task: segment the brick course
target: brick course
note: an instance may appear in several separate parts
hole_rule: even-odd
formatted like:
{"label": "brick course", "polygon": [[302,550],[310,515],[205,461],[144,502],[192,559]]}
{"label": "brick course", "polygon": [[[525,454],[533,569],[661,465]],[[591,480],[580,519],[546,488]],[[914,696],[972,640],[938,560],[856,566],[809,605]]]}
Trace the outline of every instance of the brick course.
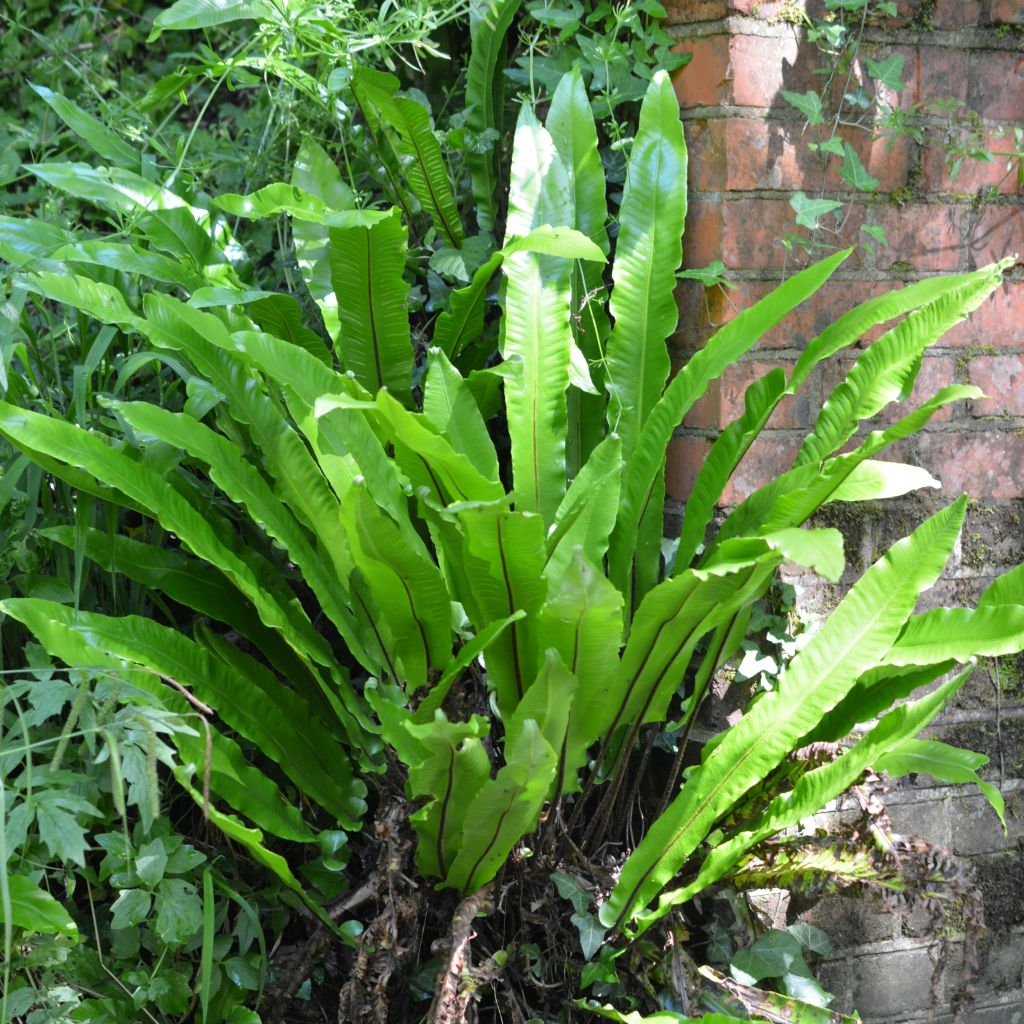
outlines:
{"label": "brick course", "polygon": [[[861,55],[877,60],[903,55],[906,88],[886,98],[903,109],[946,97],[966,103],[959,122],[931,114],[936,131],[920,141],[904,136],[889,146],[852,127],[839,129],[880,185],[871,193],[857,192],[806,146],[832,135],[832,122],[811,129],[780,93],[821,87],[813,68],[823,60],[791,19],[793,4],[747,0],[676,0],[667,4],[670,29],[693,59],[674,78],[690,151],[690,208],[683,248],[687,267],[723,260],[736,287],[705,289],[694,281],[679,282],[680,325],[670,344],[676,369],[717,330],[807,261],[780,241],[796,219],[788,202],[797,190],[854,203],[837,236],[821,235],[840,246],[862,241],[861,225],[881,225],[890,243],[872,253],[860,248],[829,283],[772,331],[699,402],[673,438],[667,480],[670,516],[677,516],[716,432],[742,412],[745,387],[776,365],[790,369],[809,340],[850,308],[890,288],[941,272],[965,272],[1024,249],[1024,198],[1017,192],[1013,129],[1024,126],[1024,35],[1024,0],[899,0],[897,19],[867,27]],[[941,479],[944,488],[881,507],[831,511],[822,520],[845,531],[849,584],[884,548],[962,490],[973,497],[959,552],[921,608],[974,600],[991,578],[1024,558],[1024,272],[1019,267],[991,299],[927,351],[910,401],[886,409],[877,422],[890,422],[946,383],[976,383],[989,397],[944,408],[922,434],[891,449],[884,458],[914,462]],[[1012,821],[1007,838],[979,792],[925,781],[894,791],[896,821],[976,861],[992,932],[983,953],[976,1008],[965,1020],[982,1024],[1024,1024],[1024,912],[1019,893],[999,888],[1000,873],[1024,881],[1024,716],[1024,658],[1007,665],[1000,694],[980,669],[937,725],[933,733],[989,753],[988,779],[1002,783]],[[938,947],[922,921],[893,927],[892,918],[844,899],[832,899],[814,912],[837,946],[820,974],[842,1010],[860,1009],[866,1024],[921,1024],[929,1018],[931,977]],[[733,504],[789,465],[822,402],[848,371],[860,348],[857,344],[811,377],[806,393],[782,407],[739,466],[724,499]],[[964,160],[955,179],[939,138],[969,126],[981,133],[995,162]],[[948,966],[935,1019],[949,1024],[959,966]],[[820,585],[805,596],[810,609],[828,608],[842,591]],[[807,0],[799,5],[820,17],[822,0]],[[857,67],[851,83],[870,83]],[[835,82],[830,99],[837,99],[844,83]]]}

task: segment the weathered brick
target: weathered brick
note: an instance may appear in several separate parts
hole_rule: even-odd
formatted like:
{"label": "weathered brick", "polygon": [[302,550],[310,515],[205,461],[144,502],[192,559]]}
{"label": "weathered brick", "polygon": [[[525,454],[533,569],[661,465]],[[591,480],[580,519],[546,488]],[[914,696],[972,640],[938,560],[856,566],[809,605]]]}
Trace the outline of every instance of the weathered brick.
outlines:
{"label": "weathered brick", "polygon": [[691,23],[710,20],[714,20],[727,16],[729,4],[726,0],[667,0],[663,5],[667,11],[666,24],[670,25]]}
{"label": "weathered brick", "polygon": [[984,207],[970,231],[968,241],[968,252],[972,267],[979,267],[1013,254],[1024,253],[1024,210],[1018,205],[992,205]]}
{"label": "weathered brick", "polygon": [[981,189],[996,189],[1003,194],[1015,194],[1017,186],[1015,166],[1008,168],[1015,143],[1011,133],[1001,135],[995,129],[985,134],[983,145],[994,157],[994,162],[967,157],[961,162],[954,179],[946,149],[938,143],[929,143],[925,150],[922,164],[923,176],[923,187],[932,192],[950,192],[962,195],[974,193]]}
{"label": "weathered brick", "polygon": [[670,499],[685,501],[692,489],[693,482],[713,442],[707,438],[685,433],[674,436],[668,447],[666,466],[666,492]]}
{"label": "weathered brick", "polygon": [[[747,387],[774,369],[780,367],[785,370],[788,378],[796,361],[771,360],[751,360],[736,364],[726,370],[721,379],[719,408],[720,424],[723,428],[742,415],[745,409],[745,394]],[[789,396],[782,400],[769,421],[767,429],[787,429],[806,427],[816,413],[817,388],[806,386],[795,396]]]}
{"label": "weathered brick", "polygon": [[981,3],[977,0],[937,0],[928,15],[931,25],[938,29],[950,29],[967,28],[975,26],[979,23],[982,12]]}
{"label": "weathered brick", "polygon": [[1013,416],[1024,416],[1024,363],[1020,355],[977,355],[970,358],[968,372],[970,382],[981,388],[988,397],[971,403],[972,414],[976,416],[997,416],[1006,413]]}
{"label": "weathered brick", "polygon": [[974,83],[969,98],[969,106],[974,110],[983,111],[985,116],[994,120],[1013,120],[1021,118],[1024,111],[1024,54],[1017,52],[979,51],[974,56]]}
{"label": "weathered brick", "polygon": [[900,208],[888,207],[877,211],[877,222],[884,228],[889,245],[878,252],[877,264],[887,266],[900,262],[908,263],[918,271],[957,270],[960,266],[960,209],[954,206],[932,205],[915,205]]}
{"label": "weathered brick", "polygon": [[926,948],[921,948],[861,956],[857,961],[858,973],[853,999],[854,1004],[866,1020],[879,1020],[889,1015],[906,1015],[916,1010],[928,1010],[933,964]]}
{"label": "weathered brick", "polygon": [[923,464],[941,474],[945,493],[953,495],[965,492],[973,497],[987,497],[997,499],[1018,498],[1024,496],[1024,439],[1012,431],[993,431],[962,434],[955,432],[933,432],[920,434],[917,442]]}
{"label": "weathered brick", "polygon": [[880,59],[896,53],[905,57],[902,79],[906,86],[896,94],[898,105],[905,109],[914,104],[950,99],[966,102],[968,94],[969,76],[969,57],[967,51],[954,47],[923,46],[919,47],[899,47],[879,53]]}
{"label": "weathered brick", "polygon": [[796,37],[728,36],[723,34],[685,40],[675,49],[692,54],[690,62],[677,72],[674,85],[683,108],[724,104],[754,107],[765,107],[782,101],[778,96],[780,89],[806,89],[812,86],[812,56],[803,53]]}
{"label": "weathered brick", "polygon": [[723,494],[722,503],[726,505],[734,505],[777,476],[789,470],[800,447],[800,439],[787,434],[766,430],[755,440],[735,471]]}
{"label": "weathered brick", "polygon": [[1020,314],[1024,306],[1024,281],[1007,280],[965,321],[955,326],[944,336],[942,344],[946,346],[1001,346],[1018,345],[1024,343],[1024,317]]}
{"label": "weathered brick", "polygon": [[951,809],[951,827],[950,845],[954,852],[964,856],[998,852],[1024,836],[1024,792],[1015,790],[1006,794],[1006,817],[1008,836],[1004,836],[1000,820],[984,795],[960,786],[955,792]]}
{"label": "weathered brick", "polygon": [[990,17],[993,22],[1011,24],[1024,24],[1024,7],[1019,0],[991,0],[991,6]]}

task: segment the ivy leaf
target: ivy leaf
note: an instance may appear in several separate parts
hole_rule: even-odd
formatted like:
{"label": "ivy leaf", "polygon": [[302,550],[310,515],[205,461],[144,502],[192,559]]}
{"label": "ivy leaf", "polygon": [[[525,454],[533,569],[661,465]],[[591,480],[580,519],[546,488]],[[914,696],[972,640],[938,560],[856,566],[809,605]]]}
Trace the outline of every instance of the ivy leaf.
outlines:
{"label": "ivy leaf", "polygon": [[[860,230],[866,234],[877,243],[882,246],[887,246],[888,242],[884,228],[879,225],[862,225]],[[869,246],[872,243],[864,243]]]}
{"label": "ivy leaf", "polygon": [[824,956],[831,954],[832,946],[828,936],[820,929],[810,924],[799,922],[788,927],[787,931],[806,949],[814,953]]}
{"label": "ivy leaf", "polygon": [[676,277],[680,279],[688,279],[700,281],[707,289],[716,285],[724,287],[733,288],[733,284],[726,279],[727,269],[720,259],[710,263],[707,267],[682,270],[677,272]]}
{"label": "ivy leaf", "polygon": [[112,916],[111,926],[115,929],[134,928],[147,918],[152,905],[152,896],[147,892],[140,889],[127,889],[122,891],[111,908]]}
{"label": "ivy leaf", "polygon": [[571,903],[577,915],[585,915],[593,897],[581,884],[576,878],[567,874],[555,872],[551,877],[557,888],[560,896]]}
{"label": "ivy leaf", "polygon": [[601,946],[605,936],[606,930],[595,915],[574,913],[570,919],[579,932],[581,946],[585,959],[589,961]]}
{"label": "ivy leaf", "polygon": [[843,143],[841,139],[834,136],[821,143],[808,143],[808,147],[814,152],[823,152],[841,156],[843,155]]}
{"label": "ivy leaf", "polygon": [[181,879],[165,879],[158,887],[156,898],[157,915],[155,929],[158,939],[171,946],[180,946],[189,940],[202,926],[202,904],[195,886]]}
{"label": "ivy leaf", "polygon": [[803,113],[808,124],[812,126],[824,123],[825,119],[822,112],[822,105],[820,95],[814,89],[802,94],[784,90],[780,93],[784,99]]}
{"label": "ivy leaf", "polygon": [[841,176],[851,185],[859,190],[869,192],[874,190],[879,185],[879,180],[868,173],[856,152],[849,143],[843,142],[844,161],[840,169]]}
{"label": "ivy leaf", "polygon": [[894,91],[901,91],[907,87],[902,78],[904,59],[903,55],[895,55],[884,61],[878,62],[870,59],[866,59],[866,66],[869,76]]}
{"label": "ivy leaf", "polygon": [[819,218],[841,207],[842,203],[833,200],[813,199],[807,196],[803,191],[799,191],[790,199],[790,204],[796,213],[796,219],[798,224],[813,230],[817,228]]}
{"label": "ivy leaf", "polygon": [[142,846],[136,859],[135,870],[144,884],[151,888],[155,887],[162,879],[168,862],[168,855],[161,840],[157,838]]}

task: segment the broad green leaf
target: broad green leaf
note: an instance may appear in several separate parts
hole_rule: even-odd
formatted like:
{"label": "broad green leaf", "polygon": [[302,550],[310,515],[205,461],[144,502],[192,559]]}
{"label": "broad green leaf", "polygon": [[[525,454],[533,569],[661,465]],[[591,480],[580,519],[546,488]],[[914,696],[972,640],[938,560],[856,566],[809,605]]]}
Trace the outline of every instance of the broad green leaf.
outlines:
{"label": "broad green leaf", "polygon": [[94,149],[103,158],[126,168],[138,167],[140,160],[140,153],[72,100],[54,92],[45,86],[29,83],[31,87],[73,131]]}
{"label": "broad green leaf", "polygon": [[330,367],[332,363],[331,355],[321,337],[303,324],[301,307],[293,296],[282,294],[275,294],[250,303],[247,310],[250,317],[257,323],[261,330],[299,347]]}
{"label": "broad green leaf", "polygon": [[[628,462],[623,485],[621,505],[609,552],[609,576],[633,603],[631,580],[638,537],[638,524],[661,506],[655,499],[664,481],[663,469],[666,450],[674,432],[693,405],[705,392],[709,384],[734,363],[791,310],[813,294],[849,255],[849,250],[837,254],[795,275],[763,299],[728,323],[677,373],[643,425],[634,455]],[[649,563],[654,556],[647,552],[646,558]]]}
{"label": "broad green leaf", "polygon": [[152,897],[150,893],[140,889],[123,889],[111,906],[111,927],[116,929],[129,928],[134,928],[141,924],[148,916],[152,907]]}
{"label": "broad green leaf", "polygon": [[526,613],[520,610],[508,617],[491,623],[477,632],[475,636],[464,643],[446,667],[440,679],[431,687],[429,692],[419,705],[413,715],[413,722],[420,723],[430,721],[444,702],[452,686],[472,663],[485,654],[488,647],[507,627],[523,618]]}
{"label": "broad green leaf", "polygon": [[555,775],[558,757],[532,718],[517,724],[515,741],[506,745],[506,762],[493,780],[485,780],[467,809],[463,826],[462,843],[445,881],[446,886],[465,892],[474,892],[494,876],[518,842],[535,827],[545,799]]}
{"label": "broad green leaf", "polygon": [[51,254],[71,241],[70,233],[37,218],[20,218],[0,216],[0,258],[15,267],[41,271],[60,273],[64,269],[61,265]]}
{"label": "broad green leaf", "polygon": [[940,608],[911,617],[896,642],[885,657],[884,663],[892,665],[929,665],[952,659],[965,664],[973,657],[995,657],[1024,651],[1024,605],[988,605],[973,610],[966,608]]}
{"label": "broad green leaf", "polygon": [[704,541],[705,533],[731,474],[765,425],[785,391],[785,374],[781,368],[776,368],[747,388],[744,400],[744,413],[719,435],[701,466],[687,500],[675,564],[682,569],[688,567],[698,548]]}
{"label": "broad green leaf", "polygon": [[686,151],[678,101],[667,73],[656,72],[641,107],[639,129],[630,155],[619,217],[620,226],[612,272],[613,286],[609,307],[613,324],[607,347],[608,426],[623,438],[623,458],[628,464],[642,429],[663,390],[671,368],[666,343],[678,324],[679,313],[674,294],[676,271],[682,259],[682,238],[686,209]]}
{"label": "broad green leaf", "polygon": [[[8,875],[6,879],[11,909],[10,922],[13,927],[29,933],[64,935],[77,940],[78,934],[77,927],[65,908],[52,896],[28,878],[20,875]],[[5,922],[4,908],[0,904],[0,923]]]}
{"label": "broad green leaf", "polygon": [[[505,361],[519,360],[519,372],[504,382],[516,508],[520,511],[540,513],[549,524],[565,491],[566,390],[569,382],[571,332],[568,307],[571,295],[570,262],[562,258],[523,251],[506,257],[502,266],[506,276],[501,327],[501,353]],[[523,104],[515,133],[506,237],[525,236],[541,225],[563,226],[572,221],[566,170],[546,130],[539,123],[528,105]]]}
{"label": "broad green leaf", "polygon": [[351,200],[347,192],[341,192],[340,200],[346,204],[339,209],[331,208],[319,195],[307,192],[297,185],[278,182],[264,187],[253,193],[245,195],[229,193],[216,197],[213,202],[215,206],[234,216],[254,220],[277,216],[283,213],[290,215],[295,221],[308,222],[318,227],[329,228],[369,227],[385,219],[389,213],[380,210],[350,209]]}
{"label": "broad green leaf", "polygon": [[613,433],[598,445],[570,486],[556,512],[553,525],[546,538],[547,556],[544,572],[549,580],[560,580],[570,562],[577,546],[593,565],[602,565],[618,511],[620,479],[622,470],[621,439]]}
{"label": "broad green leaf", "polygon": [[867,192],[875,191],[880,181],[868,173],[855,150],[848,142],[843,142],[843,149],[844,158],[839,170],[840,174],[847,183],[859,190]]}
{"label": "broad green leaf", "polygon": [[409,544],[396,525],[375,503],[365,487],[357,484],[349,491],[342,508],[356,564],[362,573],[394,640],[401,681],[407,683],[411,692],[427,684],[427,669],[445,667],[451,655],[451,602],[436,564]]}
{"label": "broad green leaf", "polygon": [[790,205],[795,212],[797,224],[813,231],[817,229],[819,218],[841,208],[843,204],[839,201],[809,198],[803,191],[797,191],[790,200]]}
{"label": "broad green leaf", "polygon": [[895,55],[883,61],[877,61],[867,58],[866,63],[867,71],[870,77],[882,83],[894,91],[901,91],[907,87],[902,78],[904,59],[903,55]]}
{"label": "broad green leaf", "polygon": [[577,551],[559,579],[559,589],[548,597],[539,614],[539,644],[542,650],[556,649],[568,670],[580,681],[572,707],[565,743],[561,746],[558,776],[562,792],[578,791],[577,770],[586,764],[588,748],[599,738],[607,727],[607,710],[614,696],[614,682],[623,630],[622,596],[592,564]]}
{"label": "broad green leaf", "polygon": [[[466,75],[466,127],[478,140],[499,143],[504,103],[504,81],[501,69],[506,51],[506,36],[522,0],[472,0],[470,7],[470,52]],[[500,192],[494,150],[489,146],[480,153],[471,148],[466,154],[465,161],[470,174],[479,230],[484,234],[494,228],[497,217],[497,198]]]}
{"label": "broad green leaf", "polygon": [[618,927],[652,900],[698,846],[720,816],[753,785],[763,779],[853,686],[860,674],[884,656],[897,637],[922,591],[936,581],[957,538],[966,508],[965,497],[923,523],[911,536],[897,543],[862,576],[819,631],[788,665],[774,690],[752,706],[691,775],[670,808],[654,824],[622,870],[618,885],[601,910],[601,921],[609,927]]}
{"label": "broad green leaf", "polygon": [[976,309],[1001,282],[1001,272],[993,267],[972,275],[962,287],[943,294],[928,304],[912,312],[894,328],[864,351],[843,382],[834,389],[826,401],[811,432],[806,437],[796,461],[796,465],[822,461],[839,448],[856,432],[859,422],[873,416],[888,404],[909,394],[916,378],[922,353],[949,329]]}
{"label": "broad green leaf", "polygon": [[977,608],[993,606],[1024,604],[1024,566],[1018,566],[996,578],[985,590],[979,599]]}
{"label": "broad green leaf", "polygon": [[476,401],[464,380],[441,349],[434,347],[429,350],[423,393],[423,413],[436,429],[450,440],[454,448],[466,456],[477,470],[488,479],[497,481],[499,477],[497,455]]}
{"label": "broad green leaf", "polygon": [[554,227],[549,224],[541,224],[524,235],[508,238],[500,251],[505,258],[521,251],[599,263],[607,263],[607,257],[600,247],[586,235],[571,227]]}
{"label": "broad green leaf", "polygon": [[824,123],[822,108],[821,97],[819,93],[812,89],[803,94],[782,90],[781,94],[784,99],[802,113],[808,124],[812,126]]}
{"label": "broad green leaf", "polygon": [[843,537],[840,531],[834,528],[814,529],[787,528],[763,534],[764,538],[772,548],[779,551],[786,559],[799,565],[809,567],[833,583],[839,582],[845,567]]}
{"label": "broad green leaf", "polygon": [[486,263],[475,271],[472,281],[467,287],[452,291],[450,299],[450,310],[441,313],[436,322],[433,335],[433,344],[453,360],[483,332],[486,303],[491,281],[503,258],[500,252],[495,252]]}
{"label": "broad green leaf", "polygon": [[623,1024],[745,1024],[741,1018],[720,1014],[709,1014],[694,1018],[670,1011],[661,1011],[652,1015],[642,1016],[638,1011],[622,1012],[614,1008],[609,1004],[599,1005],[593,1000],[576,999],[572,1005],[601,1017]]}
{"label": "broad green leaf", "polygon": [[866,460],[859,465],[833,493],[830,500],[851,502],[856,501],[879,500],[901,496],[914,490],[926,487],[940,489],[941,482],[924,469],[906,464],[872,460]]}
{"label": "broad green leaf", "polygon": [[404,278],[407,232],[396,209],[388,217],[369,227],[331,228],[329,255],[332,286],[337,299],[341,331],[338,341],[338,351],[347,370],[353,373],[358,381],[373,393],[385,386],[402,401],[409,401],[413,364],[413,353],[406,302],[409,287]]}
{"label": "broad green leaf", "polygon": [[954,747],[936,740],[924,740],[908,739],[897,748],[888,753],[873,765],[876,769],[895,776],[913,773],[925,773],[947,783],[960,784],[973,782],[978,786],[1000,819],[1005,834],[1007,830],[1004,798],[997,787],[984,781],[977,773],[977,769],[988,763],[989,759],[985,755]]}
{"label": "broad green leaf", "polygon": [[20,280],[30,291],[66,306],[81,310],[100,322],[114,324],[126,328],[139,329],[142,319],[129,306],[118,288],[77,275],[44,273],[25,274]]}
{"label": "broad green leaf", "polygon": [[536,616],[546,598],[546,586],[542,574],[543,558],[543,528],[539,516],[497,508],[464,509],[456,514],[465,536],[465,557],[463,563],[473,592],[458,595],[478,629],[521,610],[527,614],[527,619],[511,622],[507,630],[494,640],[486,662],[490,685],[496,690],[499,709],[506,715],[510,714],[527,691],[537,673],[541,653],[537,644]]}
{"label": "broad green leaf", "polygon": [[133,245],[113,243],[102,238],[62,246],[52,254],[55,259],[101,266],[126,272],[138,274],[166,283],[177,284],[191,291],[201,286],[204,279],[177,260],[153,251],[145,250]]}
{"label": "broad green leaf", "polygon": [[[602,357],[610,326],[606,310],[603,267],[590,260],[575,263],[572,270],[572,324],[575,344],[572,353],[574,360],[580,361],[595,394],[584,394],[575,374],[568,395],[567,474],[572,479],[604,436],[606,400]],[[545,124],[566,169],[573,195],[573,226],[592,240],[604,254],[610,250],[606,224],[608,218],[605,178],[598,149],[598,137],[593,113],[580,70],[574,67],[558,84],[554,92]]]}
{"label": "broad green leaf", "polygon": [[160,13],[153,22],[153,27],[147,42],[153,42],[165,31],[181,31],[218,26],[240,20],[276,20],[277,16],[271,3],[260,0],[179,0]]}
{"label": "broad green leaf", "polygon": [[445,878],[458,853],[466,814],[475,796],[490,780],[491,768],[490,760],[481,742],[489,727],[487,719],[476,715],[467,723],[450,723],[439,711],[433,720],[408,724],[406,728],[424,748],[424,759],[409,767],[409,793],[414,798],[426,796],[430,798],[427,804],[410,816],[410,823],[418,835],[417,864],[425,876]]}
{"label": "broad green leaf", "polygon": [[400,136],[398,151],[404,164],[410,187],[425,211],[451,246],[458,247],[465,237],[441,148],[433,129],[428,111],[416,100],[395,95],[401,83],[396,77],[381,71],[357,66],[352,75],[352,90],[367,117],[371,108]]}

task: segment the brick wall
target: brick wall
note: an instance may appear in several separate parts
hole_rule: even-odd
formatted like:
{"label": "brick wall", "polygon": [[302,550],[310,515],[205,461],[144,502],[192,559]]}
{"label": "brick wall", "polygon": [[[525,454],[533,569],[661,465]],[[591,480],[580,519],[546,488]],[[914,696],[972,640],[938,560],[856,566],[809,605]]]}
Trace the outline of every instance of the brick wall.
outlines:
{"label": "brick wall", "polygon": [[[821,88],[820,55],[792,18],[804,3],[739,0],[679,0],[667,4],[672,32],[693,58],[675,77],[690,150],[690,204],[683,254],[691,268],[722,259],[736,288],[726,291],[684,281],[680,289],[681,327],[671,344],[678,365],[716,329],[803,263],[779,241],[793,226],[791,194],[828,188],[828,197],[852,202],[841,236],[859,242],[861,224],[883,226],[890,244],[871,253],[860,248],[837,275],[725,377],[677,431],[669,476],[669,513],[676,512],[713,437],[742,410],[744,388],[773,365],[792,366],[806,342],[844,311],[889,287],[940,272],[967,271],[1024,248],[1024,201],[1002,157],[994,164],[967,161],[952,181],[941,145],[902,138],[891,148],[840,128],[880,186],[871,195],[848,190],[833,167],[827,171],[805,144],[819,136],[779,94]],[[944,490],[882,507],[846,507],[830,514],[847,538],[848,584],[890,543],[962,490],[973,497],[960,549],[946,576],[930,598],[932,604],[970,602],[993,576],[1024,559],[1024,277],[1017,269],[1000,292],[926,354],[915,399],[951,382],[977,383],[989,398],[944,409],[925,432],[887,456],[921,464],[942,480]],[[1002,664],[998,690],[986,670],[978,672],[931,733],[990,755],[986,776],[1004,788],[1011,834],[1005,838],[977,791],[943,788],[924,776],[891,793],[891,816],[895,829],[920,835],[971,859],[990,928],[983,945],[975,1024],[1024,1024],[1024,659]],[[867,28],[860,54],[878,60],[901,53],[908,87],[893,97],[900,106],[953,97],[978,116],[993,151],[1013,149],[1013,127],[1024,126],[1024,0],[900,0],[900,17]],[[836,897],[817,911],[838,945],[823,974],[845,1010],[858,1006],[866,1024],[927,1021],[936,940],[896,916]],[[854,350],[844,364],[827,366],[779,410],[736,473],[727,501],[736,501],[789,465],[805,430],[858,353]],[[959,965],[951,962],[941,985],[938,1021],[945,1023]],[[807,597],[809,605],[825,605],[837,595],[820,586]]]}

